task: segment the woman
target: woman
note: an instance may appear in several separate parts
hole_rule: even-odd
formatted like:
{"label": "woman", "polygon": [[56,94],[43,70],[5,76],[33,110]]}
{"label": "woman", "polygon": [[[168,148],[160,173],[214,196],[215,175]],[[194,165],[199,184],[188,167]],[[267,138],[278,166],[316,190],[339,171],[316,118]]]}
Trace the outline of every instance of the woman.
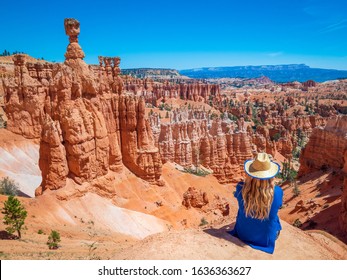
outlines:
{"label": "woman", "polygon": [[265,153],[258,153],[254,160],[247,160],[244,165],[246,176],[245,182],[238,183],[234,195],[237,199],[239,208],[236,221],[235,227],[230,233],[240,239],[245,243],[256,249],[272,254],[275,247],[275,242],[282,228],[277,214],[279,209],[282,205],[283,193],[282,189],[278,186],[274,186],[274,178],[281,168],[278,164],[270,160],[269,155]]}

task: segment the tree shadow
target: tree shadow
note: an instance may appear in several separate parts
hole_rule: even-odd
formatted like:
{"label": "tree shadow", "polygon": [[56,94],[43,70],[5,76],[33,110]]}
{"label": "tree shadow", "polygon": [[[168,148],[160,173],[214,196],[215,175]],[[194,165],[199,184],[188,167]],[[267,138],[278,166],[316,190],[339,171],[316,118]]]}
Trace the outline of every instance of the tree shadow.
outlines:
{"label": "tree shadow", "polygon": [[214,237],[226,240],[227,241],[231,242],[240,247],[246,247],[247,245],[241,241],[241,240],[236,237],[232,236],[229,232],[234,228],[235,224],[235,222],[232,223],[232,224],[219,228],[211,228],[203,230],[206,233]]}
{"label": "tree shadow", "polygon": [[17,236],[13,234],[11,234],[4,230],[3,230],[1,231],[0,232],[0,239],[3,240],[11,240],[18,239],[18,236]]}

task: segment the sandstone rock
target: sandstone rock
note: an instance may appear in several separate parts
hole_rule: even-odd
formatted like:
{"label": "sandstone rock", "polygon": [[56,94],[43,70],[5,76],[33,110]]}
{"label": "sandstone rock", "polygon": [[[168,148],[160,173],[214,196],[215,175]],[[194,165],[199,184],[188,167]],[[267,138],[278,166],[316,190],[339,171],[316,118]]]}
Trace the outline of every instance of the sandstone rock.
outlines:
{"label": "sandstone rock", "polygon": [[309,140],[300,157],[300,163],[299,176],[306,174],[313,170],[317,170],[323,167],[327,167],[329,166],[335,168],[342,169],[344,165],[344,157],[343,159],[344,152],[347,148],[347,116],[339,116],[328,121],[325,128],[319,127],[315,128],[312,133]]}
{"label": "sandstone rock", "polygon": [[343,191],[341,199],[341,209],[339,219],[339,224],[341,229],[347,234],[347,174],[344,179]]}
{"label": "sandstone rock", "polygon": [[80,32],[80,23],[75,19],[70,18],[66,18],[64,21],[65,32],[69,37],[70,44],[68,45],[66,55],[65,53],[65,58],[68,59],[79,59],[77,58],[83,59],[85,55],[78,43],[78,36]]}
{"label": "sandstone rock", "polygon": [[66,157],[66,152],[65,148],[62,143],[61,130],[59,122],[55,122],[47,115],[42,132],[43,131],[41,139],[40,147],[40,151],[39,166],[41,170],[42,174],[42,182],[40,187],[36,189],[35,195],[40,195],[47,189],[55,190],[64,187],[66,183],[66,179],[69,171],[68,165]]}
{"label": "sandstone rock", "polygon": [[151,182],[158,182],[161,174],[161,168],[162,164],[158,148],[155,147],[153,135],[148,120],[145,120],[145,106],[144,99],[131,96],[126,96],[122,95],[120,98],[119,106],[121,135],[123,164],[138,176]]}
{"label": "sandstone rock", "polygon": [[44,118],[44,109],[43,109],[46,97],[48,87],[37,80],[32,78],[29,74],[29,72],[25,64],[25,56],[20,54],[14,56],[15,73],[15,77],[4,80],[5,102],[5,111],[8,119],[7,128],[14,133],[20,134],[27,138],[40,138],[41,132],[41,128]]}
{"label": "sandstone rock", "polygon": [[[299,176],[302,176],[312,171],[321,169],[324,170],[330,167],[341,171],[345,174],[347,169],[346,165],[347,153],[347,116],[342,115],[328,121],[325,127],[318,127],[314,129],[306,146],[300,157],[300,163]],[[347,233],[347,190],[347,181],[345,176],[343,191],[341,199],[341,210],[339,220],[340,228]]]}
{"label": "sandstone rock", "polygon": [[227,202],[225,198],[220,198],[220,197],[215,195],[215,200],[213,202],[213,206],[212,208],[219,210],[224,217],[229,215],[230,211],[230,207],[228,202]]}
{"label": "sandstone rock", "polygon": [[123,94],[122,81],[119,76],[120,71],[119,66],[120,59],[116,57],[99,57],[100,67],[90,67],[83,60],[84,54],[78,43],[78,37],[80,30],[79,21],[72,19],[65,19],[64,24],[66,33],[69,37],[69,43],[64,64],[48,64],[38,65],[25,62],[25,56],[21,55],[14,56],[15,69],[15,77],[6,80],[4,84],[5,95],[5,109],[8,116],[8,128],[12,131],[28,138],[35,138],[40,139],[40,168],[42,172],[42,183],[35,194],[40,195],[47,189],[58,189],[64,187],[67,178],[72,178],[78,185],[86,182],[91,183],[111,171],[121,171],[123,164],[139,177],[154,183],[160,184],[161,162],[158,149],[154,144],[153,134],[148,122],[145,118],[144,100],[133,95],[129,96]]}
{"label": "sandstone rock", "polygon": [[189,208],[193,207],[194,208],[201,208],[207,204],[209,203],[209,201],[207,197],[207,193],[197,189],[193,187],[189,187],[187,191],[183,194],[183,198],[182,205],[189,209]]}
{"label": "sandstone rock", "polygon": [[131,92],[135,94],[140,94],[145,97],[145,102],[157,106],[159,105],[158,100],[165,102],[168,98],[180,98],[186,100],[208,102],[209,96],[218,94],[220,93],[220,89],[219,85],[213,85],[199,82],[187,83],[182,82],[178,84],[167,82],[161,84],[155,83],[148,79],[137,79],[126,76],[124,80],[125,91]]}

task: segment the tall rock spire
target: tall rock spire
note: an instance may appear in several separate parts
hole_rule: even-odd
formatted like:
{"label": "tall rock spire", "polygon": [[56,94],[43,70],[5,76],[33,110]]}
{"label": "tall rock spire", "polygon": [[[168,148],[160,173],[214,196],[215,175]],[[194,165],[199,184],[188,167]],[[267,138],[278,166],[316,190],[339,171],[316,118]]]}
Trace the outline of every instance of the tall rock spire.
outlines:
{"label": "tall rock spire", "polygon": [[66,60],[71,59],[82,59],[86,56],[85,55],[82,49],[78,43],[78,36],[80,32],[80,24],[78,20],[70,18],[66,18],[64,21],[65,32],[69,37],[69,42],[70,42],[67,48],[65,55]]}

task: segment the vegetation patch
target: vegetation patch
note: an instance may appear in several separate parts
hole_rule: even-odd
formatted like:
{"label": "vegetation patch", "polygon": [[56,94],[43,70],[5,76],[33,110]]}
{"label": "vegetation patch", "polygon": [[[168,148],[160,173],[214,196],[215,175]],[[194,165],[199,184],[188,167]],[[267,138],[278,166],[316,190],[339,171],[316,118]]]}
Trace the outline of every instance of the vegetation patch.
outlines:
{"label": "vegetation patch", "polygon": [[210,173],[210,172],[200,168],[196,168],[186,167],[188,168],[184,168],[183,172],[189,173],[197,176],[201,176],[204,177],[212,173]]}
{"label": "vegetation patch", "polygon": [[208,224],[208,222],[204,217],[200,219],[202,220],[201,221],[199,225],[200,227],[203,226],[204,226]]}
{"label": "vegetation patch", "polygon": [[19,188],[17,183],[13,180],[8,177],[6,177],[1,180],[0,181],[0,194],[10,196],[15,196],[18,194]]}
{"label": "vegetation patch", "polygon": [[26,217],[27,217],[27,212],[24,207],[18,199],[13,196],[9,196],[7,200],[4,203],[2,214],[4,214],[4,224],[7,225],[6,229],[7,233],[11,235],[16,231],[19,239],[21,238],[21,233],[22,229],[25,229],[24,225]]}
{"label": "vegetation patch", "polygon": [[60,240],[61,241],[59,232],[58,232],[54,230],[52,230],[48,238],[47,244],[49,249],[58,249],[59,245]]}

